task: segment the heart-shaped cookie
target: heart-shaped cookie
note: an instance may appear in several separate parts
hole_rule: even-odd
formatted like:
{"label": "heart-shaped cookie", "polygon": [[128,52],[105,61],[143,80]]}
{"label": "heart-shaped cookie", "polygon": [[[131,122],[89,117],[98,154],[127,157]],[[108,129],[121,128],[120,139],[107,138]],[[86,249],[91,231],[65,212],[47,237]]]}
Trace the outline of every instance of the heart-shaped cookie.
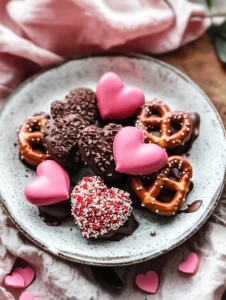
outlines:
{"label": "heart-shaped cookie", "polygon": [[17,272],[13,271],[15,272],[12,272],[12,274],[6,275],[4,280],[4,284],[7,286],[15,288],[24,288],[25,286],[25,281],[22,275]]}
{"label": "heart-shaped cookie", "polygon": [[115,171],[115,163],[113,157],[113,141],[115,136],[119,131],[123,127],[120,125],[111,123],[103,128],[98,128],[93,125],[85,128],[83,131],[81,131],[79,142],[79,149],[82,156],[84,160],[96,175],[110,179],[118,179],[121,174]]}
{"label": "heart-shaped cookie", "polygon": [[24,268],[17,268],[13,271],[17,273],[18,273],[23,277],[25,284],[24,286],[25,288],[29,286],[34,279],[35,277],[35,270],[31,267],[28,267]]}
{"label": "heart-shaped cookie", "polygon": [[73,114],[75,115],[68,115],[61,118],[53,119],[49,120],[45,125],[43,132],[43,142],[51,158],[66,168],[74,168],[77,163],[79,162],[80,158],[80,154],[78,150],[78,139],[80,136],[80,131],[86,127],[87,125],[81,118],[79,115]]}
{"label": "heart-shaped cookie", "polygon": [[83,236],[87,238],[97,238],[110,232],[118,230],[128,219],[131,215],[132,211],[132,202],[129,197],[129,194],[117,188],[108,189],[101,178],[97,176],[93,176],[91,177],[84,177],[74,189],[71,195],[72,209],[72,213],[75,219],[75,223],[79,226]]}
{"label": "heart-shaped cookie", "polygon": [[193,252],[194,253],[190,253],[185,261],[179,264],[178,268],[179,270],[180,271],[187,274],[194,275],[198,272],[199,264],[199,260],[197,254]]}
{"label": "heart-shaped cookie", "polygon": [[60,117],[62,117],[66,115],[76,114],[88,124],[90,125],[95,123],[97,116],[98,109],[97,108],[97,102],[95,93],[90,89],[88,88],[76,88],[71,91],[65,98],[65,100],[61,101],[58,100],[53,102],[51,105],[51,114],[54,119]]}
{"label": "heart-shaped cookie", "polygon": [[22,294],[21,295],[19,299],[20,300],[43,300],[39,297],[33,297],[33,295],[29,292],[25,292]]}
{"label": "heart-shaped cookie", "polygon": [[159,284],[159,279],[158,274],[154,271],[150,270],[144,275],[145,274],[140,274],[136,276],[136,281],[135,279],[136,284],[140,289],[152,294],[155,294],[157,291]]}
{"label": "heart-shaped cookie", "polygon": [[136,113],[136,112],[144,103],[144,96],[143,92],[139,89],[135,87],[125,86],[123,82],[119,76],[115,73],[109,72],[102,76],[98,83],[96,91],[99,112],[103,120],[113,120],[124,119],[131,116]]}
{"label": "heart-shaped cookie", "polygon": [[128,126],[120,130],[115,137],[113,144],[113,152],[114,158],[116,165],[116,171],[133,175],[150,174],[157,171],[163,167],[168,161],[168,157],[166,151],[157,145],[153,144],[148,144],[144,143],[144,135],[141,130],[137,129],[136,127],[132,127]]}
{"label": "heart-shaped cookie", "polygon": [[37,177],[26,185],[24,192],[25,198],[31,203],[38,206],[49,205],[61,202],[69,198],[70,180],[68,175],[66,171],[58,164],[55,161],[49,160],[43,162],[38,166],[37,171]]}

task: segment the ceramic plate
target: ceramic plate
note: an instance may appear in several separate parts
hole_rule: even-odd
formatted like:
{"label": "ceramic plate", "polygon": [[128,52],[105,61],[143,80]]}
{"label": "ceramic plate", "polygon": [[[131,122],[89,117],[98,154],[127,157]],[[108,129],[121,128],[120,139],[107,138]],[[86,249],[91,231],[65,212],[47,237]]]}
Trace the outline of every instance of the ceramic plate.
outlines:
{"label": "ceramic plate", "polygon": [[[219,116],[207,96],[186,76],[171,66],[157,60],[148,57],[135,55],[114,55],[110,56],[93,56],[71,60],[48,70],[30,79],[12,95],[2,113],[0,121],[0,172],[1,176],[0,189],[3,207],[16,226],[30,239],[40,247],[56,255],[66,259],[86,264],[99,265],[123,265],[137,263],[157,256],[170,250],[185,241],[198,230],[209,217],[216,205],[222,191],[226,166],[226,146],[224,129]],[[17,138],[16,133],[18,126],[23,120],[40,111],[49,112],[51,102],[57,99],[63,99],[70,89],[77,87],[88,87],[94,89],[101,75],[109,71],[113,71],[119,74],[127,84],[137,86],[143,90],[147,100],[160,99],[169,104],[172,110],[183,110],[187,112],[198,112],[201,116],[201,123],[200,136],[195,142],[188,158],[193,167],[195,189],[190,193],[184,206],[197,200],[203,200],[203,204],[197,212],[188,214],[179,214],[169,218],[155,215],[144,210],[135,210],[134,214],[140,225],[133,235],[123,239],[119,242],[103,241],[90,241],[83,238],[71,219],[58,227],[49,227],[38,217],[38,210],[24,199],[23,190],[27,182],[35,177],[35,172],[31,170],[27,172],[25,166],[18,160],[18,149],[14,144]],[[152,231],[156,231],[156,236],[150,237]]]}

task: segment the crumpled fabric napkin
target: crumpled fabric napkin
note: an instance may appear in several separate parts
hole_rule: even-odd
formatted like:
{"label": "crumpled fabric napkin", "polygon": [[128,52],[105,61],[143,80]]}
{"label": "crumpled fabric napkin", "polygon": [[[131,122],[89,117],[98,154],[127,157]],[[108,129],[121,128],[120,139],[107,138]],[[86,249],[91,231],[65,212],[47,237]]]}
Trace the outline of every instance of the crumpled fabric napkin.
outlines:
{"label": "crumpled fabric napkin", "polygon": [[185,0],[119,0],[100,0],[96,1],[86,0],[11,0],[0,0],[0,100],[4,101],[11,92],[26,78],[43,68],[75,55],[109,50],[122,51],[136,51],[155,54],[167,52],[175,49],[182,45],[199,37],[205,30],[208,22],[202,18],[205,14],[205,10],[201,5],[190,3]]}
{"label": "crumpled fabric napkin", "polygon": [[[21,291],[4,287],[3,282],[4,276],[11,270],[17,257],[24,259],[28,263],[36,269],[36,278],[30,287],[26,288],[35,296],[39,296],[44,300],[143,300],[161,300],[165,299],[174,300],[220,300],[226,286],[226,241],[225,237],[226,217],[226,187],[220,202],[220,204],[208,222],[190,239],[185,243],[168,253],[159,257],[143,263],[125,267],[114,268],[125,284],[125,288],[119,292],[112,292],[101,287],[92,277],[90,267],[62,260],[47,253],[41,250],[34,245],[17,230],[0,208],[0,300],[18,300]],[[138,289],[135,284],[135,278],[137,274],[146,272],[151,269],[157,271],[160,278],[160,284],[159,289],[155,295],[150,295]],[[198,273],[194,276],[190,276],[180,273],[177,269],[178,264],[184,260],[191,251],[195,251],[198,255],[200,260],[200,267]]]}
{"label": "crumpled fabric napkin", "polygon": [[[136,51],[156,54],[170,51],[198,37],[206,30],[207,22],[202,18],[205,12],[202,6],[190,3],[184,0],[132,0],[100,0],[96,1],[86,0],[81,1],[77,0],[0,0],[0,99],[2,104],[11,92],[26,78],[43,68],[62,61],[70,56],[105,50],[125,51]],[[168,299],[193,300],[197,299],[218,300],[225,289],[226,268],[225,259],[226,239],[221,239],[224,236],[226,197],[223,197],[217,212],[203,228],[190,240],[176,249],[165,255],[147,262],[124,268],[114,268],[125,283],[125,289],[120,292],[111,292],[99,286],[93,278],[89,267],[61,260],[41,250],[24,237],[14,226],[0,208],[0,300],[18,300],[21,290],[6,288],[3,283],[4,276],[11,271],[17,257],[24,259],[36,269],[37,278],[27,290],[45,300],[112,300],[116,298],[120,300]],[[160,285],[158,293],[151,297],[138,289],[134,283],[135,276],[139,273],[144,273],[150,269],[155,269],[160,275]],[[196,251],[201,259],[200,272],[194,277],[189,277],[178,273],[177,266],[186,256],[191,251]]]}

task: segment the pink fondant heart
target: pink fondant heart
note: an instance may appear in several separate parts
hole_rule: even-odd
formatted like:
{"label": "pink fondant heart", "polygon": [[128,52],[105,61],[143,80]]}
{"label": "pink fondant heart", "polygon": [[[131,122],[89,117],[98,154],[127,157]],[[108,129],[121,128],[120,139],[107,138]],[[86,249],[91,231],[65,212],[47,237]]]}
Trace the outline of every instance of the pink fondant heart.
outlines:
{"label": "pink fondant heart", "polygon": [[69,198],[70,181],[67,172],[58,164],[52,160],[47,160],[38,165],[37,171],[37,177],[26,185],[24,192],[26,199],[33,204],[38,206],[54,204],[60,202]]}
{"label": "pink fondant heart", "polygon": [[23,277],[18,273],[13,271],[11,275],[6,275],[4,281],[5,285],[10,287],[17,288],[24,288],[25,286],[25,281]]}
{"label": "pink fondant heart", "polygon": [[145,291],[149,293],[155,294],[157,291],[159,284],[159,279],[158,274],[154,271],[149,271],[144,275],[145,274],[140,274],[136,276],[136,284],[140,289]]}
{"label": "pink fondant heart", "polygon": [[180,271],[187,274],[193,275],[197,273],[199,266],[199,260],[197,254],[193,252],[194,253],[190,253],[185,261],[179,264],[178,268],[179,270]]}
{"label": "pink fondant heart", "polygon": [[155,144],[144,144],[144,134],[137,127],[130,127],[125,127],[119,131],[115,137],[113,144],[113,152],[114,158],[116,165],[116,169],[118,172],[130,174],[134,175],[145,174],[149,174],[155,172],[163,167],[168,161],[168,157],[166,151],[157,145]]}
{"label": "pink fondant heart", "polygon": [[23,277],[25,284],[25,288],[29,286],[34,279],[35,275],[35,270],[31,267],[27,267],[25,268],[17,268],[13,271],[17,273],[18,273]]}
{"label": "pink fondant heart", "polygon": [[25,292],[20,296],[19,300],[43,300],[41,298],[37,297],[33,297],[31,293],[27,292]]}
{"label": "pink fondant heart", "polygon": [[138,88],[134,87],[125,86],[123,82],[119,76],[115,73],[109,72],[102,76],[97,86],[96,92],[99,111],[101,116],[103,120],[123,119],[135,114],[138,109],[144,104],[144,95],[142,91]]}

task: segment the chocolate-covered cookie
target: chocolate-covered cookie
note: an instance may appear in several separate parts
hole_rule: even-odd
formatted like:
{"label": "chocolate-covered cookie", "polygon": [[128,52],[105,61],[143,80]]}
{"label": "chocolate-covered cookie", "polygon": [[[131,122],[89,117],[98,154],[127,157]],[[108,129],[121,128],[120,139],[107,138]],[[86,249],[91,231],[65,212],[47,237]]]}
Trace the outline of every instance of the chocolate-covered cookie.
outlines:
{"label": "chocolate-covered cookie", "polygon": [[62,117],[66,115],[75,114],[79,115],[82,119],[86,121],[86,123],[90,125],[95,123],[97,116],[98,109],[97,108],[97,102],[95,93],[90,89],[88,88],[77,88],[70,91],[70,92],[65,98],[63,101],[58,101],[60,100],[54,101],[51,105],[51,112],[52,116],[54,119],[60,117]]}
{"label": "chocolate-covered cookie", "polygon": [[80,131],[84,129],[88,125],[81,119],[79,115],[73,114],[72,115],[68,115],[61,118],[52,119],[47,122],[44,128],[43,133],[43,137],[44,145],[46,148],[50,157],[60,164],[64,167],[68,168],[72,168],[78,163],[80,159],[80,155],[78,147],[78,140],[80,136]]}
{"label": "chocolate-covered cookie", "polygon": [[113,156],[113,141],[115,136],[122,127],[121,125],[111,123],[103,128],[98,128],[93,125],[87,127],[81,131],[79,142],[79,147],[81,155],[84,160],[96,175],[109,179],[116,179],[122,175],[115,170],[115,164]]}
{"label": "chocolate-covered cookie", "polygon": [[[123,237],[132,234],[137,229],[139,225],[132,215],[132,201],[131,201],[128,193],[118,188],[108,188],[100,177],[96,176],[85,177],[76,185],[71,194],[72,214],[76,223],[80,229],[83,236],[87,238],[104,238],[118,241]],[[114,235],[118,232],[118,236]]]}

